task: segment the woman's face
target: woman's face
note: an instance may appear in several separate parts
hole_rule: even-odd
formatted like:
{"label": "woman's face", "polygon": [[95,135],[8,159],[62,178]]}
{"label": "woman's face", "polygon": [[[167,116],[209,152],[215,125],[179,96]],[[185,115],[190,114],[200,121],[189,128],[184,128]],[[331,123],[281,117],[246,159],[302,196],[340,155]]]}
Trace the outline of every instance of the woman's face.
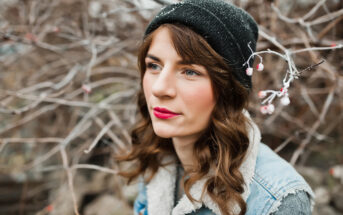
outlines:
{"label": "woman's face", "polygon": [[195,64],[190,64],[183,61],[174,48],[169,31],[166,27],[160,27],[154,34],[153,38],[145,59],[146,69],[143,79],[143,88],[154,131],[159,136],[165,138],[186,138],[197,139],[201,133],[208,125],[211,114],[215,104],[215,100],[210,78],[207,71],[203,66]]}

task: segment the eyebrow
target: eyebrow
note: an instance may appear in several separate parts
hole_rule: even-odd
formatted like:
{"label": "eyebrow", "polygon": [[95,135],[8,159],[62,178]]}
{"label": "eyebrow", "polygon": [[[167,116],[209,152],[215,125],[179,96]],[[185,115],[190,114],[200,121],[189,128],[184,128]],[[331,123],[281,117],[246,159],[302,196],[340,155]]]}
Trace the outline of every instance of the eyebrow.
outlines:
{"label": "eyebrow", "polygon": [[[178,63],[176,64],[185,65],[197,64],[196,65],[198,64],[193,62],[183,60],[180,60],[176,62]],[[146,58],[149,58],[160,63],[161,63],[161,60],[157,57],[150,54],[147,54]]]}

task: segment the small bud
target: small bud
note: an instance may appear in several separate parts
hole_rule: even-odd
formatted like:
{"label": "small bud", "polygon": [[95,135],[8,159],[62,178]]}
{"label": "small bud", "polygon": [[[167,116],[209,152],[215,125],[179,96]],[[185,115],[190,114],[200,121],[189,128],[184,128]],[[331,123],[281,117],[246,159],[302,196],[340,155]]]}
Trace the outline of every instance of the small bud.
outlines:
{"label": "small bud", "polygon": [[83,83],[82,88],[84,91],[84,92],[88,94],[91,93],[92,90],[90,86],[85,84],[84,85]]}
{"label": "small bud", "polygon": [[330,174],[334,177],[340,179],[341,183],[343,183],[343,165],[336,165],[332,167],[331,167],[329,171]]}
{"label": "small bud", "polygon": [[26,33],[25,36],[26,39],[30,41],[35,42],[37,41],[37,39],[35,35],[31,33]]}
{"label": "small bud", "polygon": [[262,99],[262,98],[266,97],[267,93],[264,91],[259,91],[258,93],[258,97]]}
{"label": "small bud", "polygon": [[46,207],[47,212],[52,212],[53,210],[53,204],[52,206],[51,204]]}
{"label": "small bud", "polygon": [[60,32],[60,28],[56,26],[55,25],[52,29],[52,31],[56,33]]}
{"label": "small bud", "polygon": [[272,114],[274,112],[275,108],[273,104],[269,104],[267,107],[267,110],[268,114]]}
{"label": "small bud", "polygon": [[43,98],[47,97],[47,93],[45,92],[41,92],[43,93],[40,93],[39,97],[42,98]]}
{"label": "small bud", "polygon": [[253,72],[253,68],[249,67],[246,69],[246,73],[248,76],[252,76]]}
{"label": "small bud", "polygon": [[282,96],[281,103],[282,105],[286,106],[290,104],[290,100],[288,96],[284,96],[283,98]]}
{"label": "small bud", "polygon": [[332,47],[336,47],[337,46],[336,43],[333,43],[329,46]]}
{"label": "small bud", "polygon": [[261,63],[259,63],[256,67],[258,71],[263,71],[264,67],[265,66]]}
{"label": "small bud", "polygon": [[267,108],[268,110],[268,106],[265,105],[260,107],[260,112],[263,114],[267,114],[268,112]]}
{"label": "small bud", "polygon": [[99,16],[103,6],[100,2],[96,1],[91,1],[89,5],[88,11],[91,17],[96,18]]}
{"label": "small bud", "polygon": [[287,88],[282,88],[281,87],[280,92],[287,93]]}

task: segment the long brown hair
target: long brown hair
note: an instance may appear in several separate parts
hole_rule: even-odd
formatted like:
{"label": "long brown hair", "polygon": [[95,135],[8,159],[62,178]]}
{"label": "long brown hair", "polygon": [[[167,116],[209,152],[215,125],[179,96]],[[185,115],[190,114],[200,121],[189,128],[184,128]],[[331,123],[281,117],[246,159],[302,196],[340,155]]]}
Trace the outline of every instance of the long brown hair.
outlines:
{"label": "long brown hair", "polygon": [[[189,199],[193,201],[200,201],[192,197],[189,192],[192,185],[198,180],[207,175],[212,167],[215,173],[209,177],[205,184],[204,189],[209,195],[218,205],[222,213],[230,215],[233,214],[231,208],[233,202],[237,202],[241,209],[240,214],[245,214],[246,210],[246,204],[241,195],[244,191],[243,187],[244,183],[243,176],[239,170],[249,145],[246,126],[247,120],[241,111],[248,106],[248,90],[235,80],[232,73],[223,58],[213,50],[206,40],[187,27],[180,24],[164,24],[159,28],[164,27],[169,29],[173,44],[177,52],[185,61],[205,66],[211,79],[216,102],[208,127],[194,144],[195,169],[184,182],[184,190]],[[138,105],[141,116],[131,134],[132,138],[132,149],[128,155],[117,157],[119,161],[136,161],[136,166],[132,171],[119,173],[131,181],[140,175],[144,175],[148,183],[162,165],[167,165],[162,163],[163,156],[172,155],[176,155],[171,139],[159,137],[154,133],[146,102],[142,89],[138,95]],[[154,31],[145,38],[140,48],[138,55],[138,65],[142,79],[146,70],[145,59],[154,35]]]}

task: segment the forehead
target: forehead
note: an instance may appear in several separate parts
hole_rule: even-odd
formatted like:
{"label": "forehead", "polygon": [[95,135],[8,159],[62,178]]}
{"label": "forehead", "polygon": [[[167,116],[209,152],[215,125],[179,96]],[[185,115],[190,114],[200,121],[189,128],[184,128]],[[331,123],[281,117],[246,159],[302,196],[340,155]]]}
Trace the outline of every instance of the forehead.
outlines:
{"label": "forehead", "polygon": [[196,51],[198,44],[192,43],[190,41],[189,34],[185,33],[181,31],[183,29],[175,29],[169,26],[164,26],[162,25],[152,33],[151,37],[151,41],[148,49],[147,54],[152,55],[157,55],[157,57],[161,57],[172,58],[176,61],[182,62],[182,64],[194,64],[203,65],[203,61],[199,60],[199,52]]}
{"label": "forehead", "polygon": [[176,49],[175,48],[174,43],[172,39],[171,34],[168,28],[164,27],[160,27],[160,28],[156,30],[152,36],[152,40],[147,53],[147,56],[153,56],[159,59],[164,60],[168,60],[178,62],[182,61],[183,59],[178,53]]}

